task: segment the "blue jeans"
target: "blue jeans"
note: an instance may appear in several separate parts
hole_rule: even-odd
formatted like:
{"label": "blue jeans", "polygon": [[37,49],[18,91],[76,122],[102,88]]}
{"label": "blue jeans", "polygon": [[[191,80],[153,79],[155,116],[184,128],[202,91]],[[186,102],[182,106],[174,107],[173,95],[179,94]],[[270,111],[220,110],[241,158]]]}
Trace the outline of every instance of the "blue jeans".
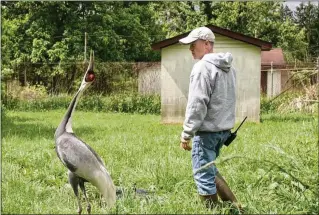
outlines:
{"label": "blue jeans", "polygon": [[[199,168],[208,163],[215,160],[218,157],[220,150],[224,143],[231,133],[229,129],[228,131],[212,132],[197,132],[193,139],[192,154],[192,163],[193,173]],[[212,195],[217,193],[215,181],[215,177],[218,172],[218,170],[214,164],[208,168],[194,175],[194,179],[197,186],[198,191],[200,195]]]}

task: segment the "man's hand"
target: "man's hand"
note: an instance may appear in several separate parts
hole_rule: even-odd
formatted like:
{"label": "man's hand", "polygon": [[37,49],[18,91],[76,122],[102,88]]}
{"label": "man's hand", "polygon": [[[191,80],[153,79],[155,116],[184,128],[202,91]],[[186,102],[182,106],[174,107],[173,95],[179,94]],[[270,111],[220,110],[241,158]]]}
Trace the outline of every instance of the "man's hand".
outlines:
{"label": "man's hand", "polygon": [[188,140],[183,139],[185,138],[181,138],[181,140],[180,147],[184,149],[185,150],[190,151],[192,149],[189,145],[190,143],[190,139]]}

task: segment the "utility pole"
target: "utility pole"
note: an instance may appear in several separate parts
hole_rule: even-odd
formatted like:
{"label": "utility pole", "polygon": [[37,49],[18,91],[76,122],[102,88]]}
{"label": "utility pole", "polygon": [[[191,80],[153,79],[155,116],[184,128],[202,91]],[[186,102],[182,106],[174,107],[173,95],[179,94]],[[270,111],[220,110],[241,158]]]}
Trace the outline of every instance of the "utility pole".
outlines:
{"label": "utility pole", "polygon": [[85,32],[84,45],[84,59],[83,66],[83,70],[86,71],[86,68],[88,64],[87,59],[87,32]]}
{"label": "utility pole", "polygon": [[86,59],[87,53],[86,55],[87,51],[87,32],[85,32],[85,38],[84,51],[84,61],[86,64],[87,61],[87,57]]}

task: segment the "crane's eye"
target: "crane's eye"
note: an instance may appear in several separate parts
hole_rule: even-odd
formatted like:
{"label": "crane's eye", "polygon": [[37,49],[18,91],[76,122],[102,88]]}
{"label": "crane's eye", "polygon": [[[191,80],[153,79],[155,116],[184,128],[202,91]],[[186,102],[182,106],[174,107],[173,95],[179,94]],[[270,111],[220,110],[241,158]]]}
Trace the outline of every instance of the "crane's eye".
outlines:
{"label": "crane's eye", "polygon": [[86,76],[85,79],[86,82],[93,82],[95,79],[95,75],[93,71],[88,71]]}

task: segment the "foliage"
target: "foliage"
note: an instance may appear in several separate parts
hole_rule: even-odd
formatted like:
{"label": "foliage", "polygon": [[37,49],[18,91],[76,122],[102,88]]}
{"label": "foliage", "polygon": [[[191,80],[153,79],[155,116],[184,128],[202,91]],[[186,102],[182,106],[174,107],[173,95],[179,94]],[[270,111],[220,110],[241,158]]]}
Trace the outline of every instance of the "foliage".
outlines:
{"label": "foliage", "polygon": [[299,6],[296,8],[296,12],[294,13],[294,17],[296,22],[299,26],[300,28],[304,29],[306,36],[306,41],[308,45],[308,51],[310,55],[310,56],[317,57],[319,56],[319,6],[318,2],[308,2],[308,4],[301,2]]}
{"label": "foliage", "polygon": [[[213,24],[237,32],[271,42],[274,47],[282,47],[288,62],[298,60],[314,60],[318,55],[318,39],[319,7],[315,3],[309,4],[301,3],[296,12],[292,12],[283,2],[270,1],[253,2],[233,1],[229,2],[191,1],[165,1],[143,2],[120,1],[94,2],[86,1],[82,2],[70,1],[3,1],[1,5],[1,18],[2,28],[1,47],[2,59],[1,64],[3,81],[16,79],[24,86],[43,85],[49,94],[70,93],[75,91],[82,77],[88,55],[84,51],[85,31],[87,35],[87,52],[92,49],[95,53],[95,60],[101,70],[96,72],[102,77],[92,90],[98,94],[108,95],[134,86],[134,69],[126,65],[119,66],[118,62],[160,61],[160,52],[151,50],[151,44],[191,30],[196,27],[208,24]],[[118,89],[117,81],[125,83],[123,89]],[[103,68],[99,66],[112,62]],[[122,72],[123,76],[118,75]]]}
{"label": "foliage", "polygon": [[[164,125],[160,123],[160,116],[84,112],[74,113],[73,124],[74,133],[95,149],[105,162],[116,186],[124,190],[124,195],[118,198],[115,208],[108,210],[94,187],[86,183],[89,199],[92,205],[92,213],[99,214],[230,214],[230,204],[224,203],[208,211],[198,197],[191,169],[190,153],[180,149],[179,144],[180,125]],[[236,139],[229,147],[223,147],[216,164],[248,214],[316,214],[319,208],[318,201],[318,147],[317,142],[318,118],[304,114],[272,114],[262,116],[263,122],[258,124],[246,122],[240,130]],[[77,201],[67,179],[67,170],[59,160],[54,149],[53,134],[65,110],[45,112],[18,112],[8,111],[8,118],[2,131],[2,213],[7,214],[46,214],[50,213],[63,214],[77,213]],[[136,187],[155,192],[145,196],[134,194],[133,186],[136,182]],[[85,210],[85,200],[81,194],[82,206]]]}
{"label": "foliage", "polygon": [[155,2],[151,4],[152,11],[154,12],[154,17],[157,21],[162,27],[163,31],[166,32],[166,38],[168,38],[190,31],[199,26],[207,24],[207,19],[204,13],[204,6],[203,2],[197,1],[165,1],[161,2]]}
{"label": "foliage", "polygon": [[[284,50],[287,60],[291,61],[295,59],[302,60],[309,60],[308,40],[305,38],[310,36],[314,38],[313,41],[319,41],[317,38],[319,17],[315,16],[316,6],[313,4],[307,7],[313,7],[307,12],[303,12],[304,19],[311,23],[310,32],[302,25],[302,19],[296,20],[293,12],[281,2],[245,2],[241,1],[227,2],[204,2],[198,1],[190,2],[180,1],[176,2],[155,3],[151,6],[155,9],[155,17],[162,25],[167,37],[171,37],[191,30],[196,27],[208,24],[210,23],[230,30],[271,42],[274,47],[280,47]],[[314,56],[318,56],[314,52],[310,52]]]}
{"label": "foliage", "polygon": [[233,2],[211,2],[212,12],[213,13],[211,23],[225,28],[267,41],[271,42],[274,47],[281,47],[284,51],[290,53],[287,55],[301,59],[304,59],[306,55],[306,47],[304,31],[299,29],[297,24],[294,23],[292,18],[283,15],[284,8],[281,2],[262,1],[258,2],[246,2],[237,1]]}
{"label": "foliage", "polygon": [[[83,97],[77,107],[77,110],[88,111],[118,112],[127,113],[150,114],[160,114],[161,104],[160,100],[160,96],[156,95],[141,95],[132,93],[134,94],[115,94],[108,96],[92,95]],[[10,110],[31,111],[46,111],[58,109],[63,109],[65,110],[68,106],[72,98],[71,96],[67,96],[59,95],[60,96],[55,96],[39,98],[35,100],[31,99],[24,99],[12,98],[7,100],[5,104],[6,108]]]}
{"label": "foliage", "polygon": [[143,4],[131,3],[128,8],[124,2],[52,2],[48,1],[38,2],[22,1],[20,2],[3,2],[1,7],[2,11],[1,17],[3,26],[2,39],[3,68],[7,70],[13,71],[12,78],[17,78],[22,83],[24,83],[24,77],[30,85],[41,84],[48,88],[48,91],[55,91],[54,86],[57,85],[58,79],[66,74],[70,74],[71,78],[75,77],[76,65],[85,61],[85,56],[83,56],[85,35],[86,31],[88,36],[88,50],[93,49],[95,53],[96,62],[141,61],[154,61],[159,60],[160,53],[152,51],[150,45],[156,40],[162,39],[164,37],[158,37],[161,31],[153,18],[149,7]]}

